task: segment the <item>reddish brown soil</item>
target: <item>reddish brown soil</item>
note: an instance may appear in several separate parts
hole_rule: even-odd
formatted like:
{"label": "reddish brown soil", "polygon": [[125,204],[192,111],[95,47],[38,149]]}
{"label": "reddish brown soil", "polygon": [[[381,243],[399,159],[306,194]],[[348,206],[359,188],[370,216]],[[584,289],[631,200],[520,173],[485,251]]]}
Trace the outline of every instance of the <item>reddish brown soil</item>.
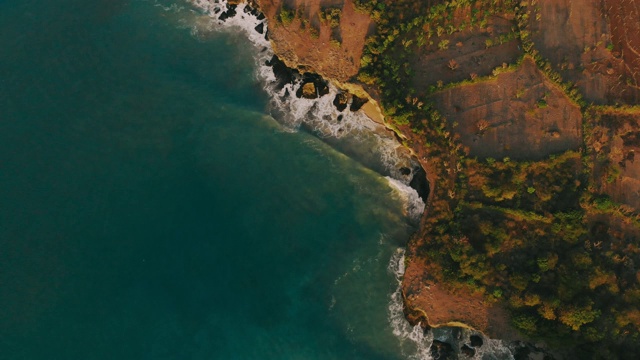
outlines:
{"label": "reddish brown soil", "polygon": [[632,103],[640,101],[640,0],[606,0],[606,11],[611,24],[612,39],[614,46],[614,52],[620,56],[624,62],[624,73],[626,76],[625,84],[628,85],[625,93],[620,94],[627,102]]}
{"label": "reddish brown soil", "polygon": [[482,332],[492,337],[496,337],[507,340],[519,338],[517,331],[510,326],[508,311],[496,304],[489,304],[485,302],[482,294],[472,293],[464,289],[455,290],[444,288],[442,284],[436,283],[428,274],[429,265],[423,263],[424,259],[412,258],[407,267],[402,285],[403,295],[405,299],[405,307],[411,311],[407,316],[412,323],[422,322],[422,326],[436,327],[446,325],[464,324]]}
{"label": "reddish brown soil", "polygon": [[[629,88],[625,78],[627,73],[625,62],[606,48],[612,41],[610,28],[608,20],[612,18],[611,29],[623,29],[622,34],[634,33],[640,35],[637,28],[640,18],[636,17],[634,25],[636,29],[614,25],[611,3],[620,3],[620,1],[566,0],[539,0],[535,6],[529,7],[530,11],[529,19],[532,39],[543,57],[550,60],[554,69],[560,72],[564,80],[574,82],[587,100],[599,104],[612,104],[622,100],[631,101],[637,96],[633,88]],[[625,39],[619,43],[636,45]],[[629,15],[625,21],[630,22]],[[611,16],[605,15],[608,10]],[[623,34],[613,35],[619,37]]]}
{"label": "reddish brown soil", "polygon": [[[495,79],[445,90],[434,95],[435,101],[439,110],[449,121],[452,131],[459,135],[463,145],[468,147],[471,156],[499,158],[508,157],[515,159],[536,160],[551,154],[578,148],[582,142],[582,116],[579,108],[575,105],[538,70],[532,60],[526,57],[518,71],[502,73]],[[482,130],[481,121],[485,122],[486,128]]]}
{"label": "reddish brown soil", "polygon": [[[258,0],[261,9],[268,19],[270,37],[278,55],[292,67],[297,67],[303,70],[311,70],[336,81],[345,82],[357,74],[360,64],[365,38],[372,29],[372,22],[368,15],[356,12],[352,0]],[[319,12],[328,7],[341,7],[341,18],[339,27],[335,29],[331,28],[328,23],[320,21]],[[295,9],[298,14],[291,24],[285,26],[277,18],[283,6],[289,9]],[[341,45],[338,46],[336,42],[331,39],[340,39]],[[317,37],[312,36],[312,31],[318,31]]]}
{"label": "reddish brown soil", "polygon": [[[510,32],[513,25],[509,18],[494,16],[489,19],[487,28],[483,30],[476,28],[455,33],[451,35],[432,38],[433,44],[421,49],[411,64],[415,74],[412,85],[418,92],[424,92],[431,86],[441,81],[445,84],[452,82],[459,82],[471,78],[473,73],[477,76],[485,76],[490,75],[493,69],[505,63],[509,64],[515,62],[522,52],[519,48],[517,40],[512,40],[501,45],[486,47],[485,41]],[[449,49],[443,50],[438,48],[438,43],[442,40],[449,40]],[[453,59],[456,64],[456,68],[451,70],[450,63]]]}
{"label": "reddish brown soil", "polygon": [[640,209],[640,114],[606,113],[602,115],[602,123],[608,125],[608,128],[598,126],[594,130],[592,138],[592,148],[596,151],[595,156],[599,153],[606,153],[608,161],[620,171],[619,175],[611,182],[607,181],[607,175],[603,168],[597,166],[595,174],[597,183],[603,184],[601,191],[609,195],[616,202],[628,205],[635,210]]}

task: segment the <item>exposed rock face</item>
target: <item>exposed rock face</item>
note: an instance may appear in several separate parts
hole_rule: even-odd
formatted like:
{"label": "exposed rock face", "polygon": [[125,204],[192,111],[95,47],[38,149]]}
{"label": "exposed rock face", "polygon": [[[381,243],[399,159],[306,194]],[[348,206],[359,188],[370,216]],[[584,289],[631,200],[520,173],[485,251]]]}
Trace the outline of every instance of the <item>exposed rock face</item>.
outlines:
{"label": "exposed rock face", "polygon": [[430,350],[431,354],[434,359],[444,360],[453,359],[455,354],[452,346],[448,343],[437,340],[433,340]]}
{"label": "exposed rock face", "polygon": [[468,345],[464,344],[461,350],[461,352],[462,354],[470,358],[471,358],[476,355],[476,350]]}
{"label": "exposed rock face", "polygon": [[483,338],[477,335],[471,335],[470,338],[470,345],[473,347],[479,347],[483,346]]}
{"label": "exposed rock face", "polygon": [[236,7],[237,9],[237,5],[229,4],[228,6],[228,10],[224,12],[219,16],[219,20],[224,21],[229,18],[233,17],[237,14]]}
{"label": "exposed rock face", "polygon": [[348,93],[344,93],[343,92],[336,94],[336,95],[333,101],[333,105],[335,106],[337,110],[341,112],[345,110],[348,105],[349,99],[350,97]]}
{"label": "exposed rock face", "polygon": [[255,31],[261,34],[264,34],[264,23],[262,23],[258,24],[255,28]]}
{"label": "exposed rock face", "polygon": [[[414,170],[414,174],[412,179],[410,183],[410,187],[416,190],[423,202],[427,202],[430,190],[430,187],[425,170],[421,167],[415,167]],[[407,175],[410,175],[410,170],[409,172]]]}
{"label": "exposed rock face", "polygon": [[350,108],[351,111],[357,111],[361,109],[368,101],[369,100],[365,98],[361,98],[354,95],[353,98]]}
{"label": "exposed rock face", "polygon": [[[261,10],[267,17],[269,24],[269,35],[277,54],[287,63],[292,66],[305,66],[327,78],[341,82],[345,82],[357,74],[360,64],[365,38],[372,29],[372,22],[368,15],[356,12],[352,0],[337,1],[325,0],[257,0]],[[340,8],[339,26],[332,28],[330,22],[320,20],[319,15],[320,11],[327,8]],[[283,9],[287,11],[292,11],[294,15],[291,21],[283,22],[280,17]]]}
{"label": "exposed rock face", "polygon": [[275,54],[266,64],[268,66],[272,66],[274,74],[277,80],[276,87],[278,90],[282,89],[285,85],[293,82],[299,74],[298,72],[287,67],[285,63],[279,59]]}
{"label": "exposed rock face", "polygon": [[327,82],[320,76],[316,74],[310,73],[306,73],[302,75],[302,86],[298,90],[296,94],[297,97],[303,97],[309,99],[315,99],[323,96],[328,94],[329,90]]}

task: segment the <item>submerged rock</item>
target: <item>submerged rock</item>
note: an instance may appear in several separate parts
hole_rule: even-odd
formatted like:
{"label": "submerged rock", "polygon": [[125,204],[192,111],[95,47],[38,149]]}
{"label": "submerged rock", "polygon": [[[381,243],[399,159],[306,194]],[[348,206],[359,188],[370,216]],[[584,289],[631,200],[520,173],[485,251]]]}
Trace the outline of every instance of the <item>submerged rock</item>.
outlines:
{"label": "submerged rock", "polygon": [[341,93],[337,93],[333,101],[333,104],[339,112],[341,112],[345,110],[348,105],[349,98],[349,94],[348,93],[340,92]]}
{"label": "submerged rock", "polygon": [[275,54],[270,60],[266,62],[266,65],[272,67],[274,74],[276,78],[276,89],[280,90],[287,84],[293,83],[293,82],[299,75],[296,71],[291,69],[287,67],[285,63],[279,59]]}
{"label": "submerged rock", "polygon": [[254,30],[260,34],[263,34],[264,32],[264,23],[261,23],[257,25],[254,29]]}
{"label": "submerged rock", "polygon": [[473,347],[481,347],[483,344],[483,340],[481,336],[477,335],[471,335],[470,338],[470,345]]}
{"label": "submerged rock", "polygon": [[309,99],[315,99],[323,96],[329,93],[328,83],[320,76],[316,74],[310,73],[306,73],[302,75],[302,86],[297,90],[296,95],[298,98],[303,97]]}
{"label": "submerged rock", "polygon": [[237,5],[228,4],[228,10],[219,15],[219,20],[224,21],[226,21],[226,19],[234,17],[237,13]]}
{"label": "submerged rock", "polygon": [[476,353],[476,350],[472,347],[466,344],[464,344],[461,349],[461,353],[464,355],[465,355],[470,358],[474,357]]}
{"label": "submerged rock", "polygon": [[452,346],[448,343],[437,340],[433,340],[432,344],[430,348],[430,352],[433,358],[440,360],[454,359],[455,353]]}
{"label": "submerged rock", "polygon": [[307,83],[302,86],[301,89],[301,96],[308,99],[314,99],[318,97],[314,83],[310,82],[312,83]]}

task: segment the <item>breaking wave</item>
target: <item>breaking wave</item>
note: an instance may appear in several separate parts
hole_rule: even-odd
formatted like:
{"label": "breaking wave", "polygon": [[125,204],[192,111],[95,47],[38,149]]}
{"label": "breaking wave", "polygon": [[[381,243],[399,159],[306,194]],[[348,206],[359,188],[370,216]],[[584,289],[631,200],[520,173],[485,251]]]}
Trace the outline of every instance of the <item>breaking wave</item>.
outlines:
{"label": "breaking wave", "polygon": [[417,191],[404,183],[395,179],[391,177],[385,177],[388,181],[390,186],[398,193],[404,205],[404,209],[408,217],[413,221],[418,222],[424,211],[425,207],[424,203],[420,197]]}
{"label": "breaking wave", "polygon": [[405,252],[404,248],[398,248],[390,260],[387,269],[395,278],[397,282],[397,288],[390,296],[388,311],[389,320],[395,336],[399,338],[404,356],[412,360],[430,360],[434,359],[431,352],[432,341],[436,340],[451,344],[455,347],[460,347],[465,344],[469,344],[468,340],[472,335],[481,336],[484,345],[474,348],[475,353],[474,357],[463,357],[468,359],[481,360],[487,359],[502,360],[514,360],[512,353],[503,340],[495,339],[490,339],[473,330],[463,328],[443,327],[424,331],[420,325],[411,326],[404,316],[401,284],[405,269]]}
{"label": "breaking wave", "polygon": [[394,334],[401,342],[401,347],[404,355],[410,359],[421,360],[432,359],[430,352],[430,348],[433,338],[432,332],[425,332],[420,325],[411,326],[404,316],[403,307],[403,302],[401,290],[401,283],[405,268],[405,249],[398,248],[392,257],[387,268],[390,273],[393,274],[397,282],[397,289],[391,294],[388,307],[389,320]]}
{"label": "breaking wave", "polygon": [[256,76],[270,96],[270,106],[273,117],[277,120],[289,131],[296,131],[301,128],[308,130],[338,150],[359,161],[365,166],[390,179],[390,186],[400,194],[400,198],[407,201],[405,205],[407,214],[414,221],[420,217],[424,208],[421,198],[410,191],[409,185],[419,164],[386,127],[372,120],[362,110],[352,111],[350,107],[355,98],[350,97],[344,108],[340,110],[332,102],[342,91],[330,83],[326,83],[326,94],[313,99],[298,96],[302,90],[303,80],[301,76],[294,76],[291,80],[284,83],[275,75],[272,61],[275,56],[267,36],[268,29],[265,17],[255,9],[244,3],[234,6],[223,0],[191,0],[191,3],[210,19],[207,23],[193,28],[194,33],[204,30],[243,32],[256,48],[255,59],[257,68]]}

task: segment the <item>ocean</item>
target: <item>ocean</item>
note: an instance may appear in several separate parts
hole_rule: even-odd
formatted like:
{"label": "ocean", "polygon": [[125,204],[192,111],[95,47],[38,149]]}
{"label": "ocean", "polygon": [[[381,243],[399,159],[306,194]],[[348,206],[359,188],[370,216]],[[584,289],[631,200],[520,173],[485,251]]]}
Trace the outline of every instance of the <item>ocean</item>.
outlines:
{"label": "ocean", "polygon": [[414,230],[423,205],[397,172],[399,164],[411,163],[387,131],[367,121],[361,113],[345,113],[338,124],[329,96],[316,101],[288,98],[269,87],[274,80],[263,61],[271,55],[257,35],[227,24],[219,24],[200,6],[178,0],[60,0],[53,3],[29,0],[1,0],[0,5],[0,265],[0,359],[392,359],[425,358],[428,346],[420,329],[410,327],[403,318],[398,283],[403,267],[403,248]]}

